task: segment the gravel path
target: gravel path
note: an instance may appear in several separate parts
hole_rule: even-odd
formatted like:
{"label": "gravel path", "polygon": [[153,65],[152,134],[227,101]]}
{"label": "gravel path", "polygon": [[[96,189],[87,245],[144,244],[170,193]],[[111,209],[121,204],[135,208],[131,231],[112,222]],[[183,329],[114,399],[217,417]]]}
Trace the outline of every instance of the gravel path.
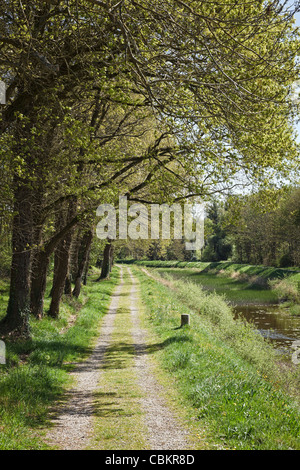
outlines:
{"label": "gravel path", "polygon": [[56,446],[63,450],[78,450],[86,448],[89,443],[89,437],[93,415],[93,402],[94,394],[97,389],[99,378],[99,369],[102,364],[104,355],[107,348],[110,343],[110,339],[113,328],[115,316],[119,303],[120,295],[123,287],[122,268],[121,269],[121,281],[113,293],[111,303],[108,312],[104,317],[100,336],[93,352],[89,359],[79,364],[77,368],[72,372],[76,379],[76,387],[67,393],[67,402],[59,411],[54,421],[55,426],[48,432],[47,441],[51,445]]}
{"label": "gravel path", "polygon": [[162,395],[163,390],[161,385],[156,380],[151,369],[151,365],[146,353],[147,347],[147,334],[140,326],[139,315],[137,307],[137,296],[138,290],[136,282],[131,272],[130,268],[128,268],[132,283],[131,294],[131,313],[134,325],[133,334],[133,339],[136,352],[136,365],[138,376],[138,382],[144,393],[141,404],[145,414],[146,423],[149,430],[149,436],[148,440],[152,450],[184,450],[189,448],[188,443],[188,431],[182,428],[182,427],[169,409]]}
{"label": "gravel path", "polygon": [[[68,392],[66,403],[57,411],[53,421],[54,425],[49,432],[47,438],[48,443],[63,450],[80,450],[88,447],[90,440],[90,434],[92,430],[93,408],[93,400],[99,384],[104,355],[110,342],[114,326],[114,320],[120,301],[120,295],[124,286],[123,277],[123,268],[120,267],[121,282],[114,291],[108,313],[104,317],[100,336],[93,353],[89,359],[79,365],[73,373],[76,379],[76,386]],[[140,327],[139,314],[137,307],[138,293],[138,287],[130,269],[127,268],[132,282],[131,291],[126,294],[130,296],[130,307],[133,324],[132,336],[136,354],[135,358],[137,381],[143,393],[141,401],[141,407],[144,413],[146,425],[149,431],[147,440],[152,450],[178,450],[188,449],[188,432],[181,427],[169,409],[163,397],[161,385],[155,380],[147,353],[147,333]]]}

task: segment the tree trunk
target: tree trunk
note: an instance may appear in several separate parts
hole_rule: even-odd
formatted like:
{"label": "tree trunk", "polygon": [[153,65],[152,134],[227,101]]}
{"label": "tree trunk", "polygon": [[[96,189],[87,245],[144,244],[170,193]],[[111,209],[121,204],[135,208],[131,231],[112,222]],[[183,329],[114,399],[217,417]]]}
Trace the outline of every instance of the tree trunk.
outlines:
{"label": "tree trunk", "polygon": [[56,250],[57,262],[57,266],[53,278],[53,283],[51,292],[52,296],[51,302],[48,314],[53,318],[57,318],[59,314],[59,308],[61,299],[64,292],[65,283],[68,271],[69,258],[70,238],[70,233],[59,244]]}
{"label": "tree trunk", "polygon": [[[43,303],[46,286],[47,272],[49,264],[49,257],[44,250],[40,250],[40,246],[42,241],[42,224],[37,213],[36,207],[34,212],[36,216],[33,221],[33,241],[32,239],[33,246],[32,255],[31,274],[30,297],[30,310],[32,315],[39,319],[43,318]],[[41,192],[40,197],[39,202],[41,199]]]}
{"label": "tree trunk", "polygon": [[32,190],[19,177],[14,177],[15,201],[14,207],[15,215],[13,219],[12,238],[12,253],[11,272],[9,302],[6,315],[0,323],[0,332],[4,335],[11,333],[17,336],[30,337],[29,326],[30,300],[31,245],[32,247]]}
{"label": "tree trunk", "polygon": [[86,263],[85,265],[84,272],[82,277],[82,281],[83,285],[87,285],[87,279],[89,267],[90,255],[90,250],[89,250]]}
{"label": "tree trunk", "polygon": [[66,277],[64,291],[65,295],[67,295],[71,296],[72,294],[72,285],[71,274],[70,274],[69,270]]}
{"label": "tree trunk", "polygon": [[[65,226],[60,234],[59,230],[46,244],[39,247],[39,251],[37,251],[34,265],[34,269],[32,273],[31,286],[31,313],[39,319],[43,314],[44,299],[46,287],[47,273],[51,255],[59,243],[66,235]],[[54,266],[54,278],[57,278],[59,266],[59,258],[56,251]],[[52,296],[53,286],[49,295]]]}
{"label": "tree trunk", "polygon": [[72,241],[70,249],[69,268],[68,273],[66,279],[64,293],[67,295],[72,296],[72,283],[76,278],[77,273],[78,269],[78,252],[80,244],[80,228],[75,232],[77,233],[73,233]]}
{"label": "tree trunk", "polygon": [[82,279],[88,259],[93,236],[92,230],[90,230],[84,234],[81,243],[78,253],[78,269],[75,280],[75,285],[73,291],[73,296],[78,298],[81,290]]}
{"label": "tree trunk", "polygon": [[50,258],[50,254],[44,251],[39,251],[36,259],[34,272],[32,273],[31,286],[31,312],[35,317],[39,319],[43,317],[44,301],[45,292],[46,290],[47,274]]}
{"label": "tree trunk", "polygon": [[109,270],[111,273],[113,265],[114,261],[114,248],[112,244],[110,252],[110,261]]}
{"label": "tree trunk", "polygon": [[98,280],[104,279],[108,278],[111,271],[112,265],[113,254],[113,250],[112,243],[108,242],[105,246],[103,254],[103,259],[101,272],[100,276]]}
{"label": "tree trunk", "polygon": [[[51,290],[52,297],[50,306],[48,314],[53,318],[57,318],[59,314],[59,308],[61,299],[64,292],[65,284],[68,273],[69,268],[70,250],[72,239],[73,230],[69,230],[63,239],[58,243],[55,254],[56,258],[56,267],[54,271],[52,291]],[[71,200],[69,204],[67,218],[67,223],[73,218],[76,210],[76,200]],[[61,219],[58,224],[61,225]]]}
{"label": "tree trunk", "polygon": [[78,269],[78,254],[81,242],[81,229],[79,228],[74,235],[71,249],[70,260],[70,270],[71,278],[73,282],[76,278],[77,273]]}

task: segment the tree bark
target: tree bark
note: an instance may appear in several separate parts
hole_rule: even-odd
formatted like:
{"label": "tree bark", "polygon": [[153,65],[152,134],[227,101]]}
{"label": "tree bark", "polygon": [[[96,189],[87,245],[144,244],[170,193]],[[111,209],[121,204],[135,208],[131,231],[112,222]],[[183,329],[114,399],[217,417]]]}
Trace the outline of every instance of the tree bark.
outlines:
{"label": "tree bark", "polygon": [[46,288],[47,278],[47,274],[50,258],[50,254],[45,251],[39,251],[35,264],[35,269],[32,274],[31,285],[31,292],[30,296],[31,300],[30,306],[32,315],[39,319],[43,318],[44,306],[44,299]]}
{"label": "tree bark", "polygon": [[65,289],[65,294],[71,296],[73,295],[72,290],[72,283],[74,283],[77,275],[78,267],[78,254],[80,246],[80,238],[81,230],[80,228],[75,231],[77,232],[73,234],[72,241],[70,251],[69,267],[69,271],[66,278]]}
{"label": "tree bark", "polygon": [[12,251],[11,272],[9,301],[6,315],[0,323],[0,332],[2,335],[11,334],[24,337],[30,337],[29,324],[30,302],[30,283],[31,261],[32,233],[32,192],[26,183],[16,176],[14,179],[14,190],[15,200],[14,207],[15,215],[13,219],[12,238]]}
{"label": "tree bark", "polygon": [[69,270],[66,277],[64,291],[65,295],[71,296],[72,294],[72,281],[71,277],[70,270]]}
{"label": "tree bark", "polygon": [[82,283],[83,285],[87,285],[87,279],[89,267],[90,253],[90,251],[89,251],[86,264],[84,270],[84,272],[82,278]]}
{"label": "tree bark", "polygon": [[[34,270],[32,274],[31,287],[31,313],[39,318],[40,318],[43,313],[44,299],[46,287],[47,273],[51,255],[60,242],[73,227],[72,223],[76,224],[77,220],[75,217],[72,222],[64,226],[61,231],[58,230],[48,242],[40,246],[36,254],[36,258]],[[57,277],[58,263],[57,257],[55,254],[55,272],[54,277]],[[52,297],[53,285],[49,296]]]}
{"label": "tree bark", "polygon": [[59,314],[59,308],[61,299],[64,292],[65,283],[68,271],[70,240],[71,236],[69,233],[59,244],[56,250],[57,266],[53,278],[53,283],[51,292],[52,296],[51,302],[48,314],[53,318],[57,318]]}
{"label": "tree bark", "polygon": [[100,276],[97,280],[107,279],[109,276],[112,268],[113,254],[113,248],[112,243],[110,240],[105,246],[103,254],[103,259],[101,272]]}
{"label": "tree bark", "polygon": [[[62,296],[64,292],[65,284],[69,268],[70,250],[72,239],[73,231],[71,228],[64,237],[58,244],[56,250],[55,257],[56,255],[56,267],[54,271],[52,291],[52,297],[50,306],[48,314],[53,318],[57,318],[59,315],[59,308]],[[69,201],[67,217],[67,223],[73,218],[76,211],[77,204],[76,203],[76,199]],[[61,225],[61,221],[59,221],[59,225]]]}
{"label": "tree bark", "polygon": [[78,269],[75,280],[75,285],[73,291],[73,296],[78,298],[81,290],[82,280],[85,270],[86,265],[88,261],[89,255],[90,250],[93,237],[93,233],[91,229],[88,232],[84,234],[81,243],[78,253]]}
{"label": "tree bark", "polygon": [[[43,312],[44,296],[46,288],[47,273],[50,259],[50,257],[46,251],[41,249],[43,224],[39,218],[39,212],[35,206],[33,218],[33,244],[32,257],[31,274],[30,297],[30,310],[32,315],[39,319],[43,318]],[[42,195],[40,191],[40,198],[36,198],[40,202]]]}

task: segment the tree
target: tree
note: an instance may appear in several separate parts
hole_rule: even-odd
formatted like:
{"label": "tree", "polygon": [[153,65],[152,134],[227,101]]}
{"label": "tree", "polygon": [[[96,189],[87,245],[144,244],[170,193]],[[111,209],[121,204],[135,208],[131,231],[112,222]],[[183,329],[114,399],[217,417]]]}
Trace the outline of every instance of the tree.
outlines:
{"label": "tree", "polygon": [[201,260],[206,261],[216,261],[227,260],[230,255],[231,255],[232,249],[231,243],[229,242],[227,230],[226,232],[224,225],[225,210],[224,203],[217,203],[217,201],[213,200],[209,207],[206,221],[206,225],[209,225],[209,230],[206,229],[206,245],[201,256]]}
{"label": "tree", "polygon": [[[264,195],[259,193],[252,194],[238,198],[234,198],[228,206],[227,223],[227,231],[230,233],[234,249],[234,259],[239,262],[243,262],[253,264],[260,264],[284,267],[291,266],[298,266],[300,261],[299,254],[299,245],[300,241],[299,232],[299,223],[297,217],[300,205],[299,196],[299,189],[292,187],[285,188],[280,191],[273,191],[272,205],[263,205],[262,202]],[[235,215],[233,219],[232,215],[233,211]]]}
{"label": "tree", "polygon": [[112,240],[108,239],[103,252],[103,257],[100,276],[98,280],[100,280],[107,279],[111,273],[113,261],[113,245]]}
{"label": "tree", "polygon": [[93,237],[93,229],[89,229],[83,233],[78,250],[77,254],[78,258],[77,263],[77,270],[74,277],[74,283],[75,285],[72,294],[74,297],[78,298],[81,290],[81,286],[84,281],[88,267],[89,258]]}
{"label": "tree", "polygon": [[[7,104],[3,109],[1,125],[1,139],[10,142],[9,153],[12,159],[12,188],[15,215],[12,224],[11,291],[7,315],[0,326],[3,333],[14,331],[27,335],[33,249],[41,244],[52,250],[85,215],[95,209],[99,198],[110,202],[119,188],[132,199],[144,200],[150,183],[157,199],[167,196],[174,200],[206,194],[216,190],[215,185],[232,184],[232,178],[240,171],[262,180],[271,168],[284,174],[295,156],[289,122],[290,111],[286,99],[291,81],[298,74],[293,62],[297,51],[297,34],[293,31],[288,13],[275,2],[252,2],[245,4],[181,1],[125,1],[114,3],[97,0],[60,2],[25,2],[1,0],[0,23],[1,74],[8,81]],[[48,241],[44,236],[54,211],[64,202],[80,195],[82,206],[59,232],[52,232]],[[135,137],[129,137],[136,123],[145,122],[145,116],[152,116],[158,135],[149,142],[144,139],[137,156],[133,151]],[[120,116],[120,111],[124,114],[116,126],[111,126],[114,114]],[[107,127],[116,129],[107,137]],[[88,124],[83,116],[88,109]]]}

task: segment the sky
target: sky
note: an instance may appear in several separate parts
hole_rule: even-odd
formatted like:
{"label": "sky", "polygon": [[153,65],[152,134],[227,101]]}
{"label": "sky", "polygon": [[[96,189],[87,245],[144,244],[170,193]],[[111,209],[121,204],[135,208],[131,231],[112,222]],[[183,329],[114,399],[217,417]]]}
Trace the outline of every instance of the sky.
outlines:
{"label": "sky", "polygon": [[[300,27],[300,10],[299,12],[295,14],[296,26]],[[297,139],[300,143],[300,123],[296,124],[296,130],[298,134],[298,139]],[[295,2],[291,2],[291,6],[293,4],[295,4]],[[299,7],[299,11],[300,9],[300,5],[298,1]]]}

